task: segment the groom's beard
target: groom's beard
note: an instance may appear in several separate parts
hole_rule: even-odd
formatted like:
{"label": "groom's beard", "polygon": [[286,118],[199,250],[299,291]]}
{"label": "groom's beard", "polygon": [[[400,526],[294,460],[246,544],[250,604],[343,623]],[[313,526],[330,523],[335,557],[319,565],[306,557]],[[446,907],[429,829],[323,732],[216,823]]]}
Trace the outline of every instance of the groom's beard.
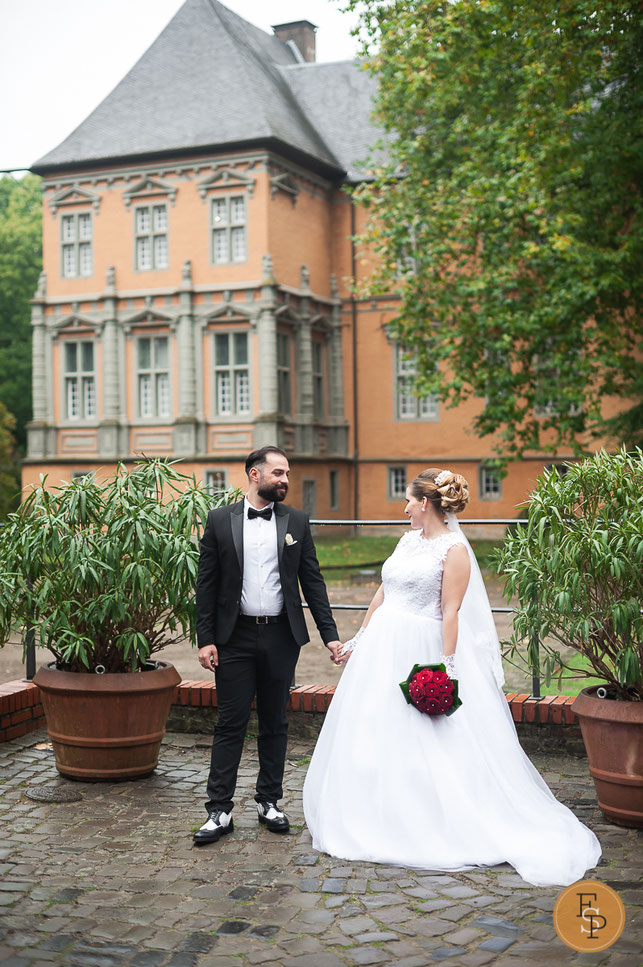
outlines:
{"label": "groom's beard", "polygon": [[288,491],[288,483],[282,482],[275,484],[269,484],[261,482],[257,492],[260,497],[269,502],[280,502],[284,500]]}

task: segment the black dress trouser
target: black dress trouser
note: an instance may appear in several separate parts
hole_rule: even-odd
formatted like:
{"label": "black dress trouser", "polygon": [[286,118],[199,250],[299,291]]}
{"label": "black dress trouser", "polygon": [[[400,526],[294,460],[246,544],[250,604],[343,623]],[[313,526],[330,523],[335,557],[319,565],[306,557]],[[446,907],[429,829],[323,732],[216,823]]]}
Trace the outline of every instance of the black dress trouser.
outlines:
{"label": "black dress trouser", "polygon": [[258,742],[259,770],[256,786],[256,800],[276,802],[284,796],[282,787],[287,741],[288,724],[286,713],[289,691],[300,649],[291,633],[289,623],[285,620],[275,624],[249,624],[238,622],[229,641],[218,648],[219,663],[215,671],[218,707],[218,714],[212,747],[210,772],[207,787],[208,801],[205,809],[231,812],[233,799],[251,705],[255,695],[259,726]]}

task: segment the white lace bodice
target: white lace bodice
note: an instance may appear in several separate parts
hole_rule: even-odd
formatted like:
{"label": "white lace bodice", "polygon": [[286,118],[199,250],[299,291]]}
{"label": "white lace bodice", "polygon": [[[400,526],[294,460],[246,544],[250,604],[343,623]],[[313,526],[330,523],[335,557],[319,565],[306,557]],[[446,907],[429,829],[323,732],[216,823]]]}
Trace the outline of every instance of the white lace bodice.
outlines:
{"label": "white lace bodice", "polygon": [[421,530],[413,530],[406,533],[401,539],[392,555],[385,562],[382,569],[382,578],[384,586],[385,603],[414,614],[433,618],[438,620],[442,620],[441,601],[443,566],[448,550],[456,544],[464,544],[462,537],[456,533],[449,532],[431,540],[424,538]]}

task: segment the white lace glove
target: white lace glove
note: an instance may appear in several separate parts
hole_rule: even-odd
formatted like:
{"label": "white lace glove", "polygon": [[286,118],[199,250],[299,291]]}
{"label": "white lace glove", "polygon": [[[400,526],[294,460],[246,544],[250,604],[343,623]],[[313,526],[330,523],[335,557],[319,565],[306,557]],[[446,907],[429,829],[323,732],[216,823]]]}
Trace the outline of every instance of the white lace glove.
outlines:
{"label": "white lace glove", "polygon": [[341,655],[350,655],[354,649],[357,643],[364,634],[364,628],[360,628],[355,635],[355,636],[344,643],[340,652]]}
{"label": "white lace glove", "polygon": [[442,655],[439,660],[439,662],[445,665],[446,672],[450,678],[456,678],[455,653],[450,655]]}

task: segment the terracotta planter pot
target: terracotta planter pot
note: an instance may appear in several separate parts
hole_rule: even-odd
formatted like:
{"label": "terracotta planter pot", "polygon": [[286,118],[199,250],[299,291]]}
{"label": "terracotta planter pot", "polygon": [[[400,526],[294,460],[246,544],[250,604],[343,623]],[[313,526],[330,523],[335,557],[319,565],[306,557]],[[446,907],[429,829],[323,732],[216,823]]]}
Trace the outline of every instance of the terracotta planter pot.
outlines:
{"label": "terracotta planter pot", "polygon": [[588,757],[590,772],[594,780],[599,805],[604,815],[610,822],[627,827],[643,827],[643,702],[627,702],[596,698],[596,686],[582,690],[573,704],[573,710],[578,717]]}
{"label": "terracotta planter pot", "polygon": [[58,770],[63,776],[86,781],[108,781],[139,778],[149,774],[156,766],[174,689],[181,677],[172,665],[159,662],[157,668],[135,673],[108,673],[102,675],[61,671],[52,663],[40,668],[33,680],[39,688]]}

